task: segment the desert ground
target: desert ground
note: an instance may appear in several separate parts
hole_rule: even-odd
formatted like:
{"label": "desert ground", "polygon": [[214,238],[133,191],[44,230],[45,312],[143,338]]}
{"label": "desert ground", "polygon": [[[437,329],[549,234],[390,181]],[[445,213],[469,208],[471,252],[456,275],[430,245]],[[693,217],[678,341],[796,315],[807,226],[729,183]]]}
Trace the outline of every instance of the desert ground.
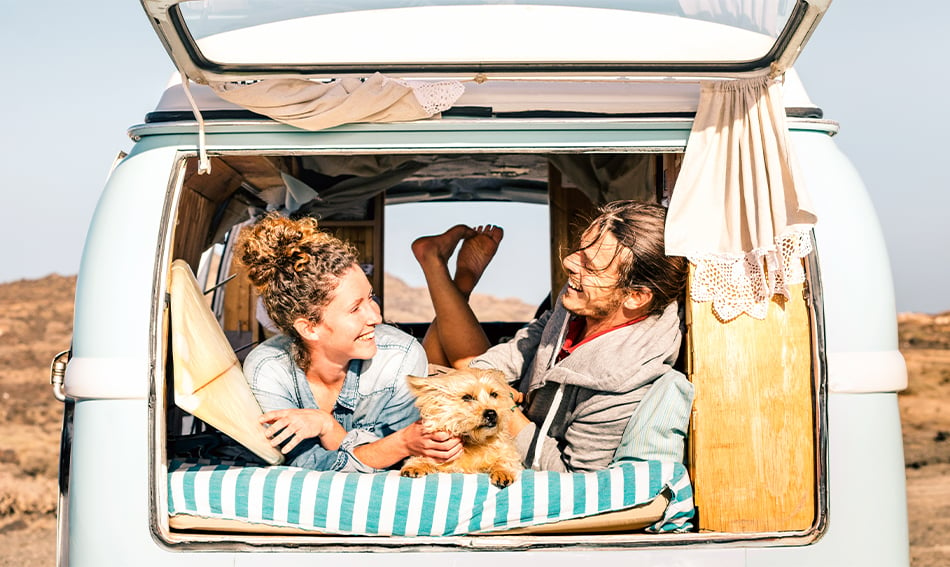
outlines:
{"label": "desert ground", "polygon": [[[55,531],[56,486],[62,406],[53,397],[49,381],[49,365],[53,356],[70,345],[75,277],[55,276],[0,284],[0,567],[50,566],[55,563]],[[903,314],[898,317],[901,350],[908,364],[909,386],[899,397],[903,423],[912,566],[931,567],[950,565],[950,315]],[[500,307],[534,311],[517,301],[480,298],[486,309]],[[393,291],[424,298],[424,292],[393,283]]]}

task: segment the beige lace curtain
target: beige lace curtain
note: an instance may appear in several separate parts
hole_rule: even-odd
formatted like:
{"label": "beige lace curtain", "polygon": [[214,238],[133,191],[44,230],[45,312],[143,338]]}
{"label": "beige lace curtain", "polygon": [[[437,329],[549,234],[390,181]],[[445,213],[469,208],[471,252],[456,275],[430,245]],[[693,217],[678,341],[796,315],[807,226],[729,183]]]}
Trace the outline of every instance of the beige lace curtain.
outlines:
{"label": "beige lace curtain", "polygon": [[763,319],[774,294],[789,295],[788,286],[805,280],[801,261],[811,250],[811,229],[817,219],[806,193],[786,136],[787,130],[781,83],[766,77],[730,81],[707,82],[702,85],[700,100],[681,169],[670,202],[666,232],[666,249],[668,254],[688,257],[695,268],[690,294],[695,301],[711,301],[716,314],[725,321],[744,313]]}

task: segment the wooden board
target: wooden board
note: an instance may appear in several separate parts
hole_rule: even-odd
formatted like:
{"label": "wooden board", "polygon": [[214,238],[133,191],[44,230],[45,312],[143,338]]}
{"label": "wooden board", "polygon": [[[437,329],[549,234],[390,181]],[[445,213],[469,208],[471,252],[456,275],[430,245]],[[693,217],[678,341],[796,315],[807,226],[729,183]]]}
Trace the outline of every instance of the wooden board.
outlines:
{"label": "wooden board", "polygon": [[811,328],[802,285],[793,286],[791,300],[779,297],[771,303],[766,320],[757,320],[745,315],[725,324],[713,314],[710,303],[687,302],[689,374],[695,388],[695,400],[689,434],[689,463],[701,531],[742,532],[807,530],[815,520],[816,483]]}

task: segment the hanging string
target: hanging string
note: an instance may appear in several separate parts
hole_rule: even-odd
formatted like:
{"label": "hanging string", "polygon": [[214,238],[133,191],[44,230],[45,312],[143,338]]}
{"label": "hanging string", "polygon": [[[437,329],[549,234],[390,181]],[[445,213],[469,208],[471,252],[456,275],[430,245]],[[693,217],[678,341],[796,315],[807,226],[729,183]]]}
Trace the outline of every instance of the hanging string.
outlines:
{"label": "hanging string", "polygon": [[183,71],[181,73],[181,80],[185,94],[191,105],[195,118],[198,123],[198,151],[199,153],[198,174],[210,174],[211,170],[211,165],[207,153],[205,138],[205,126],[203,117],[193,97],[189,87],[189,80]]}

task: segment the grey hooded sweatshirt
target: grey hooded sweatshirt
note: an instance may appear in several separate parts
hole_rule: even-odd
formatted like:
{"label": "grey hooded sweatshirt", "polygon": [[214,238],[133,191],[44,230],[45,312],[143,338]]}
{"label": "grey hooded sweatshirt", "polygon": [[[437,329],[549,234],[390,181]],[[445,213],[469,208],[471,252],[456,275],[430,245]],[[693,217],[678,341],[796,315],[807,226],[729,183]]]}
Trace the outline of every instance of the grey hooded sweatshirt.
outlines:
{"label": "grey hooded sweatshirt", "polygon": [[[510,341],[494,346],[470,364],[475,367],[500,369],[525,395],[525,414],[533,422],[521,431],[515,440],[525,466],[541,470],[562,471],[588,471],[606,468],[610,463],[632,414],[655,380],[672,368],[679,352],[681,334],[677,303],[667,306],[661,315],[653,315],[640,322],[608,332],[581,345],[559,363],[555,361],[566,334],[570,314],[562,305],[559,297],[554,308],[521,329]],[[543,423],[550,422],[546,433]]]}

